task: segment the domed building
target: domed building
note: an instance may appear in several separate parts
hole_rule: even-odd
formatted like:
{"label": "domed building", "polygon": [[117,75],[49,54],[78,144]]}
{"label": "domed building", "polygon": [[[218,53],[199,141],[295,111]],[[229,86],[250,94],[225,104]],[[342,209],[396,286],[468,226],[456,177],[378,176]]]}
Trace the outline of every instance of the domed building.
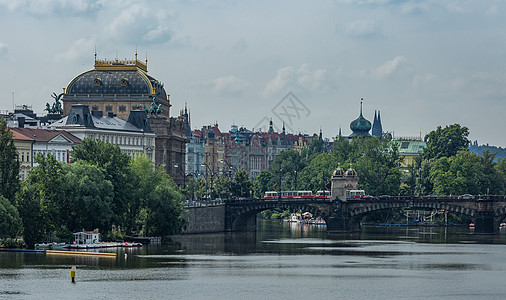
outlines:
{"label": "domed building", "polygon": [[66,87],[62,96],[64,115],[68,115],[70,108],[73,104],[81,104],[88,105],[91,111],[101,111],[107,114],[112,113],[123,119],[127,120],[130,110],[150,108],[154,100],[160,105],[160,115],[169,117],[170,108],[169,97],[166,92],[162,83],[154,78],[147,74],[147,62],[142,62],[137,59],[137,54],[135,54],[135,60],[98,60],[95,53],[95,60],[94,69],[85,72],[72,79]]}
{"label": "domed building", "polygon": [[371,122],[364,118],[362,112],[362,103],[361,101],[360,108],[360,113],[359,117],[350,123],[350,129],[352,130],[352,134],[347,138],[362,137],[371,137],[371,133],[370,135],[369,132],[371,129]]}
{"label": "domed building", "polygon": [[78,104],[87,106],[92,114],[99,113],[109,116],[127,120],[131,112],[139,109],[147,111],[149,125],[155,134],[155,159],[156,165],[165,165],[166,172],[174,178],[175,182],[180,184],[184,182],[184,175],[185,157],[186,144],[184,114],[177,117],[170,117],[170,98],[161,82],[148,74],[147,67],[147,59],[144,63],[137,59],[137,52],[134,60],[99,60],[95,52],[95,60],[93,69],[80,74],[71,80],[61,96],[64,116],[68,116],[73,106]]}

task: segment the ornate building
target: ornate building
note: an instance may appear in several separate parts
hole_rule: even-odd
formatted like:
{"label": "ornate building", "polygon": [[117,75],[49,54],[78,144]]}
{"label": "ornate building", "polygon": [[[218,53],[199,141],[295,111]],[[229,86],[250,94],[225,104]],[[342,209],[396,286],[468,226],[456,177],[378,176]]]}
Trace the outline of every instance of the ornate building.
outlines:
{"label": "ornate building", "polygon": [[333,172],[331,179],[331,195],[332,199],[338,198],[342,201],[346,201],[346,190],[354,190],[358,189],[358,177],[356,171],[352,167],[350,163],[350,169],[343,171],[340,166]]}
{"label": "ornate building", "polygon": [[[250,180],[254,180],[262,170],[268,170],[275,157],[283,151],[289,149],[293,149],[299,151],[307,145],[308,141],[312,138],[307,135],[299,134],[295,135],[286,133],[284,126],[281,133],[274,132],[272,121],[268,132],[254,132],[243,127],[239,128],[233,124],[228,132],[221,132],[217,124],[202,127],[201,130],[187,131],[187,136],[190,141],[188,145],[187,160],[188,172],[197,177],[232,177],[239,169],[243,169],[248,172]],[[189,127],[190,122],[188,118],[185,122]],[[185,110],[185,116],[189,116]]]}
{"label": "ornate building", "polygon": [[374,119],[372,129],[372,136],[380,138],[383,136],[383,131],[381,122],[380,111],[378,110],[377,112],[375,111]]}
{"label": "ornate building", "polygon": [[362,137],[371,137],[371,135],[369,132],[371,129],[371,125],[370,121],[369,121],[363,117],[362,110],[362,103],[361,101],[360,108],[360,113],[359,117],[350,123],[350,129],[352,130],[352,134],[347,138]]}
{"label": "ornate building", "polygon": [[73,105],[80,104],[88,106],[92,114],[99,111],[106,115],[116,116],[121,119],[127,120],[132,110],[144,109],[148,114],[148,120],[150,127],[156,135],[155,142],[155,157],[156,165],[164,165],[167,173],[172,176],[177,183],[182,184],[184,179],[186,144],[184,117],[181,115],[175,118],[170,116],[170,97],[165,91],[163,83],[148,75],[147,62],[142,62],[137,59],[137,52],[134,60],[98,60],[95,52],[94,69],[85,72],[72,79],[60,96],[63,103],[63,116],[68,116]]}

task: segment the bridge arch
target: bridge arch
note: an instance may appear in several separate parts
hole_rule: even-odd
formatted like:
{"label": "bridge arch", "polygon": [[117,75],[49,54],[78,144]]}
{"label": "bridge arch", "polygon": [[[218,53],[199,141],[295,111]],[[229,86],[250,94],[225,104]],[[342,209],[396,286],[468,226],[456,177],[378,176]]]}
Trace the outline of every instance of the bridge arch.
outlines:
{"label": "bridge arch", "polygon": [[271,209],[277,208],[282,209],[299,210],[305,212],[309,212],[315,216],[323,218],[326,222],[330,214],[329,208],[332,204],[328,202],[323,205],[315,203],[294,201],[273,201],[269,202],[264,201],[260,202],[254,202],[246,204],[236,205],[230,205],[227,209],[225,224],[226,231],[243,231],[256,226],[256,215],[260,212]]}
{"label": "bridge arch", "polygon": [[[360,220],[364,216],[370,213],[382,210],[397,208],[419,209],[434,210],[446,210],[446,211],[465,215],[473,218],[477,215],[477,211],[472,208],[448,203],[428,202],[421,201],[413,202],[404,202],[381,202],[369,203],[351,208],[349,211],[350,217],[352,217],[356,220]],[[504,213],[506,216],[506,211]]]}

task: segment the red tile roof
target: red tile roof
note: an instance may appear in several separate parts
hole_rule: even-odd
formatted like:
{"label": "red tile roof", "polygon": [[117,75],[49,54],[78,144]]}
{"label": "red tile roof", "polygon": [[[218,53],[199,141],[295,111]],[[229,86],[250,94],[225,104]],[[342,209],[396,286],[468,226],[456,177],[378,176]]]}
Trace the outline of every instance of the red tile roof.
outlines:
{"label": "red tile roof", "polygon": [[60,130],[53,130],[33,128],[10,128],[13,132],[17,133],[17,136],[23,136],[31,140],[44,142],[48,142],[57,136],[61,134],[65,136],[72,141],[76,143],[80,143],[81,141],[80,139],[73,135],[68,132]]}

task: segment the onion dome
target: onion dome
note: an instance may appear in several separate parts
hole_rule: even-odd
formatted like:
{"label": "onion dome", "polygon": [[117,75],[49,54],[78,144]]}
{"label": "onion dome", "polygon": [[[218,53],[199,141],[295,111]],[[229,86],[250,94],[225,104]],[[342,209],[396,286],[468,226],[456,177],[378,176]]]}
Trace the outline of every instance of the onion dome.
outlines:
{"label": "onion dome", "polygon": [[332,175],[332,177],[343,177],[344,175],[344,171],[340,168],[340,164],[339,164],[337,169],[335,170],[334,171]]}
{"label": "onion dome", "polygon": [[369,137],[371,136],[369,132],[371,128],[371,122],[364,118],[362,112],[362,103],[361,101],[360,112],[360,113],[359,117],[350,123],[350,128],[353,133],[349,136],[352,137],[361,136],[365,137]]}
{"label": "onion dome", "polygon": [[350,164],[350,168],[345,172],[345,176],[348,177],[356,177],[357,175],[356,171],[352,168],[352,164]]}

